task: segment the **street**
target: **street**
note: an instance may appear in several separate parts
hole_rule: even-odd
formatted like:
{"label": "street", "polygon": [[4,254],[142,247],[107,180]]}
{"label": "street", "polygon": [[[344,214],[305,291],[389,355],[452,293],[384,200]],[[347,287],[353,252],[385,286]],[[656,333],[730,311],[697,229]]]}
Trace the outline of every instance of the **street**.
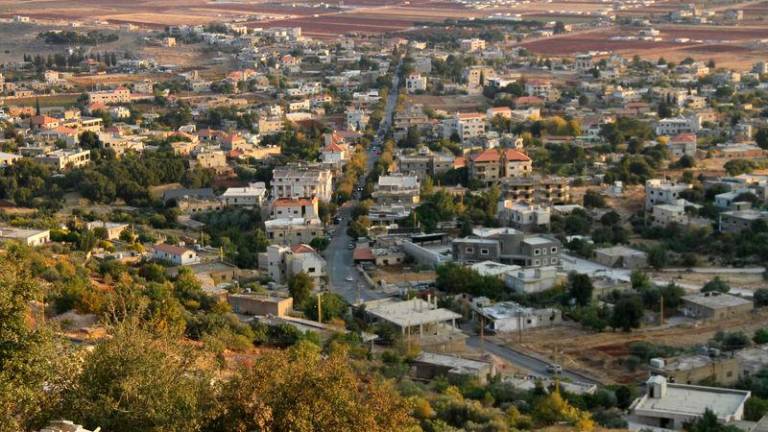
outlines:
{"label": "street", "polygon": [[[325,252],[325,256],[329,278],[329,290],[340,295],[350,304],[385,297],[385,294],[373,290],[356,269],[353,262],[353,250],[348,246],[355,241],[347,234],[347,228],[351,218],[351,211],[357,205],[358,200],[353,200],[344,204],[338,211],[343,220],[336,226],[330,243]],[[392,84],[385,108],[384,115],[380,123],[376,136],[368,149],[366,169],[365,174],[361,176],[358,182],[358,187],[364,187],[366,178],[372,169],[378,158],[378,154],[372,148],[381,147],[392,123],[392,119],[399,93],[399,72],[402,65],[402,60],[393,75]]]}
{"label": "street", "polygon": [[[478,335],[473,335],[468,338],[466,342],[468,346],[488,352],[501,358],[518,367],[528,370],[533,375],[551,378],[555,376],[546,369],[549,363],[540,359],[506,346],[496,344],[494,341],[488,338],[482,339]],[[563,372],[559,376],[575,382],[598,384],[600,383],[593,379],[573,371],[563,369]]]}

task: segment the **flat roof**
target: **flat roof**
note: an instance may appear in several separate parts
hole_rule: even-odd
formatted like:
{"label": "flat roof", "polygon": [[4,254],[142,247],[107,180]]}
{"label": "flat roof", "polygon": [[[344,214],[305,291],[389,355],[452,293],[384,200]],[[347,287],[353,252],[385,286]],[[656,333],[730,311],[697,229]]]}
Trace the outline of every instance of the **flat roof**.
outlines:
{"label": "flat roof", "polygon": [[532,245],[542,245],[552,243],[554,241],[545,237],[537,236],[533,236],[535,237],[529,237],[524,239],[523,242],[524,243]]}
{"label": "flat roof", "polygon": [[751,395],[749,391],[679,384],[666,383],[666,394],[660,398],[652,398],[646,395],[636,401],[634,408],[636,410],[687,416],[701,416],[707,408],[711,410],[720,418],[728,418],[734,415]]}
{"label": "flat roof", "polygon": [[739,297],[727,294],[707,295],[703,293],[696,294],[692,294],[682,297],[683,300],[692,303],[713,309],[740,306],[747,304],[753,304],[752,301]]}
{"label": "flat roof", "polygon": [[453,368],[468,370],[479,370],[490,366],[490,362],[486,362],[463,358],[457,356],[426,352],[422,352],[414,361],[419,362],[433,364]]}
{"label": "flat roof", "polygon": [[416,298],[411,300],[401,301],[389,299],[389,301],[382,301],[366,302],[366,312],[376,317],[401,327],[417,326],[423,324],[438,323],[461,318],[461,315],[447,309],[438,308],[434,309],[427,301]]}

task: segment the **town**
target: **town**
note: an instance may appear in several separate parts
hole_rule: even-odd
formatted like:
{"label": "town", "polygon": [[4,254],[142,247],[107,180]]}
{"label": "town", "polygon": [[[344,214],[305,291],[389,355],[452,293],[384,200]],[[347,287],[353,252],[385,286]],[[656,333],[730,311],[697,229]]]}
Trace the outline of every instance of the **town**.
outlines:
{"label": "town", "polygon": [[660,431],[768,431],[768,14],[766,2],[723,3],[516,1],[451,1],[302,3],[208,2],[184,0],[185,13],[161,6],[115,4],[112,20],[100,4],[92,17],[71,0],[48,9],[35,0],[23,5],[0,3],[0,242],[0,430],[49,432],[134,431]]}

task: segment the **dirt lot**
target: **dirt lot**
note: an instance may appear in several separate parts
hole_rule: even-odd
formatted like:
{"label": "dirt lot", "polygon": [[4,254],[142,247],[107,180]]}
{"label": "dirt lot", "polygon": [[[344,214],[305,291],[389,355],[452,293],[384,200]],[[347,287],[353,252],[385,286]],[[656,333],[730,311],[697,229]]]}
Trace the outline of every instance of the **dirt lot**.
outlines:
{"label": "dirt lot", "polygon": [[589,374],[609,382],[631,383],[639,381],[648,373],[641,368],[635,372],[630,372],[621,362],[629,355],[629,346],[631,342],[643,341],[683,348],[688,348],[705,343],[721,330],[734,331],[743,331],[749,334],[764,326],[768,317],[768,310],[763,310],[755,313],[716,322],[686,322],[673,327],[648,327],[628,333],[616,332],[593,333],[582,329],[575,323],[568,323],[564,326],[533,331],[523,334],[521,344],[517,333],[503,337],[510,345],[519,346],[549,357],[566,367],[582,370]]}

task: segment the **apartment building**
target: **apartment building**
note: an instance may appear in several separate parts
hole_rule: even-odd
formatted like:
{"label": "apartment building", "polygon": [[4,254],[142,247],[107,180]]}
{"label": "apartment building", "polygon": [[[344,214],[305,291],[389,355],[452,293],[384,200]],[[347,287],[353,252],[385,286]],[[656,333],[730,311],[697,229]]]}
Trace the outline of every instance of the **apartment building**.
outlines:
{"label": "apartment building", "polygon": [[425,91],[427,88],[427,78],[419,74],[410,74],[406,79],[406,89],[408,93],[415,93],[421,91]]}
{"label": "apartment building", "polygon": [[464,39],[460,41],[460,49],[465,52],[471,52],[484,50],[486,47],[486,43],[484,40],[476,38],[472,38],[470,39]]}
{"label": "apartment building", "polygon": [[324,233],[322,224],[319,219],[307,219],[299,217],[284,218],[269,220],[265,222],[265,228],[268,240],[273,244],[292,246],[304,243],[309,243],[313,239],[317,237],[322,237]]}
{"label": "apartment building", "polygon": [[372,196],[378,205],[383,206],[401,205],[407,207],[412,207],[418,204],[420,199],[420,182],[418,177],[414,175],[408,175],[401,173],[395,173],[393,174],[380,176],[372,194]]}
{"label": "apartment building", "polygon": [[98,104],[118,104],[131,102],[131,90],[121,86],[113,90],[98,91],[90,92],[88,94],[88,103],[91,104],[97,103]]}
{"label": "apartment building", "polygon": [[317,219],[319,216],[319,200],[316,198],[305,198],[293,199],[281,198],[273,201],[271,205],[271,218],[275,219],[286,218],[294,218]]}
{"label": "apartment building", "polygon": [[645,204],[646,211],[650,211],[654,206],[660,204],[677,204],[680,197],[680,193],[692,188],[692,185],[683,183],[674,183],[665,179],[650,179],[646,181],[645,188],[646,195]]}
{"label": "apartment building", "polygon": [[548,236],[537,234],[527,234],[513,228],[474,228],[472,236],[453,240],[452,245],[453,261],[467,263],[486,261],[492,261],[529,267],[540,267],[560,264],[561,243],[556,239]]}
{"label": "apartment building", "polygon": [[273,172],[273,179],[271,183],[272,191],[272,196],[274,199],[285,198],[291,199],[316,197],[322,201],[330,201],[333,195],[332,174],[330,170],[318,167],[305,165],[291,165],[282,167],[275,168]]}
{"label": "apartment building", "polygon": [[500,186],[503,196],[507,199],[518,201],[555,204],[565,204],[571,201],[569,179],[564,177],[544,176],[534,176],[511,177],[503,178],[500,182]]}
{"label": "apartment building", "polygon": [[513,149],[505,149],[491,148],[480,152],[470,155],[468,159],[468,170],[470,179],[478,181],[487,185],[496,184],[503,178],[528,176],[532,173],[532,160],[525,154]]}
{"label": "apartment building", "polygon": [[449,138],[455,133],[457,134],[462,143],[477,138],[484,136],[486,131],[486,117],[484,113],[456,113],[453,117],[444,121],[443,126],[443,134],[445,138]]}
{"label": "apartment building", "polygon": [[43,163],[51,166],[57,170],[62,170],[74,168],[79,168],[88,165],[90,162],[90,151],[81,149],[60,149],[41,155],[37,156],[38,160]]}

